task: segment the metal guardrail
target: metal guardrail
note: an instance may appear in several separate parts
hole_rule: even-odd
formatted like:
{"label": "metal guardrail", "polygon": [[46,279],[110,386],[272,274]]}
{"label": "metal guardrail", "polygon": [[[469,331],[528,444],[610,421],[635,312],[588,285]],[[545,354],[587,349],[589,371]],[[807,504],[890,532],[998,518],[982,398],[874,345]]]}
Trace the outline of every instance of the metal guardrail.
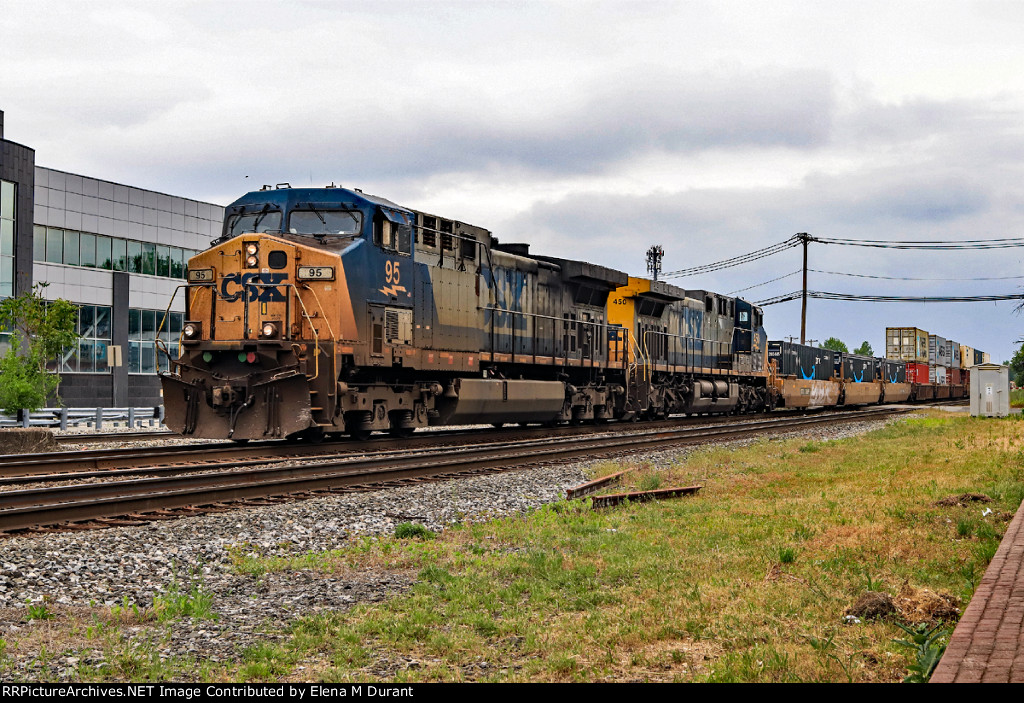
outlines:
{"label": "metal guardrail", "polygon": [[16,416],[0,414],[0,428],[23,427],[21,428],[37,427],[65,429],[84,426],[91,427],[98,432],[103,430],[104,423],[124,423],[128,428],[145,427],[157,427],[163,425],[164,415],[164,406],[155,407],[75,408],[46,408],[31,412],[22,409]]}

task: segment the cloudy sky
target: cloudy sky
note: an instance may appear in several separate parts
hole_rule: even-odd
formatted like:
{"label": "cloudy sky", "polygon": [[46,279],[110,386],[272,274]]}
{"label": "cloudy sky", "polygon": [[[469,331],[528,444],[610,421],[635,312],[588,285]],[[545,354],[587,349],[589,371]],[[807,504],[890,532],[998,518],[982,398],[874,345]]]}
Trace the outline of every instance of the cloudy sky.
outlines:
{"label": "cloudy sky", "polygon": [[[646,248],[661,243],[666,273],[782,242],[798,231],[825,237],[918,240],[1024,237],[1024,3],[1016,2],[529,2],[99,2],[0,1],[0,109],[5,110],[5,137],[36,148],[36,164],[223,204],[265,183],[350,185],[420,209],[487,227],[504,241],[529,241],[534,251],[589,260],[642,276]],[[818,271],[944,280],[896,281],[810,273],[811,290],[919,296],[1020,293],[1024,279],[964,280],[1024,276],[1024,249],[928,252],[811,245],[810,267]],[[1011,304],[881,304],[810,301],[808,337],[840,337],[852,347],[865,340],[883,354],[885,326],[917,326],[1009,359],[1024,334],[1024,321]],[[748,265],[670,282],[729,293],[800,269],[798,248]],[[800,334],[798,301],[765,308],[770,338]],[[797,275],[743,293],[756,301],[800,288]]]}

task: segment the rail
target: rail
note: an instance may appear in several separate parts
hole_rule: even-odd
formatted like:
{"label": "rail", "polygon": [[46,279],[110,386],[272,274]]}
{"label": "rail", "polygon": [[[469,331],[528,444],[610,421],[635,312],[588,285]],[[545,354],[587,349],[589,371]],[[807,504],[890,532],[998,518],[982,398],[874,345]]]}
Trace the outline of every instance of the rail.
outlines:
{"label": "rail", "polygon": [[[618,325],[592,320],[580,320],[502,308],[491,305],[477,308],[491,314],[491,353],[507,353],[498,349],[495,338],[496,333],[504,334],[504,330],[497,330],[494,320],[498,314],[509,315],[512,319],[507,335],[510,340],[509,353],[535,356],[549,356],[538,351],[538,343],[541,338],[538,334],[536,320],[546,320],[552,323],[550,336],[551,350],[550,356],[556,357],[557,337],[557,323],[563,323],[563,337],[568,336],[579,340],[578,327],[583,327],[584,331],[593,333],[589,340],[589,344],[577,344],[577,353],[563,349],[562,357],[566,359],[587,359],[592,362],[606,359],[610,365],[612,361],[610,353],[606,355],[597,353],[597,349],[608,349],[608,344],[615,339],[611,334],[626,329]],[[519,340],[529,340],[531,344],[529,349],[524,348],[521,352],[516,350],[517,337],[515,333],[517,326],[515,320],[516,316],[532,321],[532,325],[524,324]],[[568,335],[569,327],[577,327],[575,335]],[[624,361],[623,369],[628,365]]]}
{"label": "rail", "polygon": [[314,339],[314,375],[308,378],[309,382],[319,377],[319,358],[320,354],[319,337],[319,332],[312,322],[312,317],[309,313],[297,289],[295,289],[295,296],[301,306],[303,317],[309,324],[310,329]]}
{"label": "rail", "polygon": [[[727,359],[730,369],[735,369],[737,355],[731,351],[734,343],[679,335],[649,329],[643,333],[643,345],[645,352],[649,349],[648,338],[651,334],[666,340],[682,341],[682,345],[678,345],[674,350],[667,345],[663,356],[654,359],[652,354],[646,354],[647,362],[664,360],[668,364],[678,366],[684,366],[689,369],[700,368],[721,368],[722,361]],[[683,364],[677,363],[678,355],[682,355]],[[703,362],[699,364],[692,363],[698,359]],[[706,345],[712,345],[708,351]],[[733,332],[734,338],[736,331],[734,327]],[[699,343],[700,351],[696,350]],[[712,363],[702,363],[706,361],[711,361]]]}
{"label": "rail", "polygon": [[[125,515],[148,519],[139,513],[154,511],[164,517],[168,509],[216,504],[258,497],[278,496],[358,486],[366,487],[418,479],[449,477],[454,473],[507,470],[556,461],[575,460],[600,454],[609,455],[647,451],[651,448],[710,442],[827,423],[850,421],[836,416],[799,417],[710,427],[659,429],[608,436],[564,437],[418,450],[397,450],[374,456],[323,456],[324,462],[249,466],[196,474],[61,485],[0,492],[0,532]],[[899,408],[867,410],[857,415],[858,419],[909,412]]]}
{"label": "rail", "polygon": [[[303,288],[310,291],[313,295],[323,320],[327,327],[329,333],[332,346],[331,360],[332,378],[335,382],[338,378],[337,367],[337,339],[329,319],[319,299],[315,289],[308,284],[304,284]],[[320,350],[317,346],[317,356],[319,356]],[[296,288],[296,294],[298,298],[297,288]]]}

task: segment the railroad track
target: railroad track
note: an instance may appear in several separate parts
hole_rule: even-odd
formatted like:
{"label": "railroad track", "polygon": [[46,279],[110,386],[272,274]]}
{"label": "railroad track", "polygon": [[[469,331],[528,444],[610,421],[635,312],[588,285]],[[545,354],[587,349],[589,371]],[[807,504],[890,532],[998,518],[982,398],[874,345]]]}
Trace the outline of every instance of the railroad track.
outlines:
{"label": "railroad track", "polygon": [[869,420],[911,411],[906,409],[882,408],[862,411],[853,416],[844,413],[767,419],[719,426],[656,428],[616,435],[572,435],[532,439],[507,440],[450,447],[403,448],[366,456],[322,454],[312,463],[307,455],[303,463],[284,463],[190,474],[53,486],[0,492],[0,531],[7,533],[50,525],[63,525],[62,529],[71,529],[77,523],[122,517],[133,522],[174,517],[174,509],[188,512],[225,509],[225,503],[292,496],[308,497],[333,491],[366,490],[412,482],[524,468],[585,457],[594,458],[639,452],[663,447],[724,441],[827,424]]}
{"label": "railroad track", "polygon": [[[179,472],[195,472],[221,468],[229,462],[233,465],[251,465],[318,456],[322,454],[343,455],[363,454],[392,450],[396,441],[388,435],[377,435],[368,440],[359,442],[347,439],[325,441],[319,444],[292,443],[276,440],[242,444],[231,442],[181,444],[137,448],[91,449],[78,451],[35,454],[0,455],[0,492],[7,486],[29,483],[28,477],[41,477],[53,481],[120,475],[142,475]],[[469,442],[514,441],[547,437],[634,432],[696,425],[745,424],[758,421],[758,415],[738,416],[719,415],[687,418],[678,417],[656,422],[566,426],[550,428],[536,426],[476,429],[441,430],[417,433],[400,441],[403,448],[450,446]],[[808,411],[785,411],[787,417],[828,414],[845,417],[866,411],[862,409],[815,409]]]}

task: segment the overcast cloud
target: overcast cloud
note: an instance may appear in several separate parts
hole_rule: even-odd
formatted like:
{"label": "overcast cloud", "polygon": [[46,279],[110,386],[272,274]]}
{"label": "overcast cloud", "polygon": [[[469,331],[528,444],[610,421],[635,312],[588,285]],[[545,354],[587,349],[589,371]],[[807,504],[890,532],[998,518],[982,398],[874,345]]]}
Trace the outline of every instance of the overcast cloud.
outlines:
{"label": "overcast cloud", "polygon": [[[1024,233],[1024,44],[1024,5],[1014,2],[781,3],[735,2],[372,2],[5,2],[0,5],[0,99],[6,138],[33,146],[40,165],[225,204],[264,183],[345,184],[418,208],[488,227],[504,241],[527,241],[539,252],[577,257],[643,276],[646,247],[663,244],[667,272],[781,242],[796,232],[850,238],[961,239],[1020,236]],[[916,325],[1009,359],[1024,326],[1009,305],[879,305],[812,302],[808,329],[815,340],[837,335],[853,346],[866,339],[881,353],[886,325]],[[814,246],[812,268],[875,275],[940,278],[1023,275],[1020,250],[930,253]],[[811,274],[811,288],[841,292],[910,295],[1009,293],[1022,290],[1024,280],[897,282]],[[753,264],[674,284],[729,292],[797,270],[800,254],[794,250]],[[799,304],[790,302],[766,310],[770,336],[799,335]],[[798,276],[745,292],[755,301],[800,287]]]}

